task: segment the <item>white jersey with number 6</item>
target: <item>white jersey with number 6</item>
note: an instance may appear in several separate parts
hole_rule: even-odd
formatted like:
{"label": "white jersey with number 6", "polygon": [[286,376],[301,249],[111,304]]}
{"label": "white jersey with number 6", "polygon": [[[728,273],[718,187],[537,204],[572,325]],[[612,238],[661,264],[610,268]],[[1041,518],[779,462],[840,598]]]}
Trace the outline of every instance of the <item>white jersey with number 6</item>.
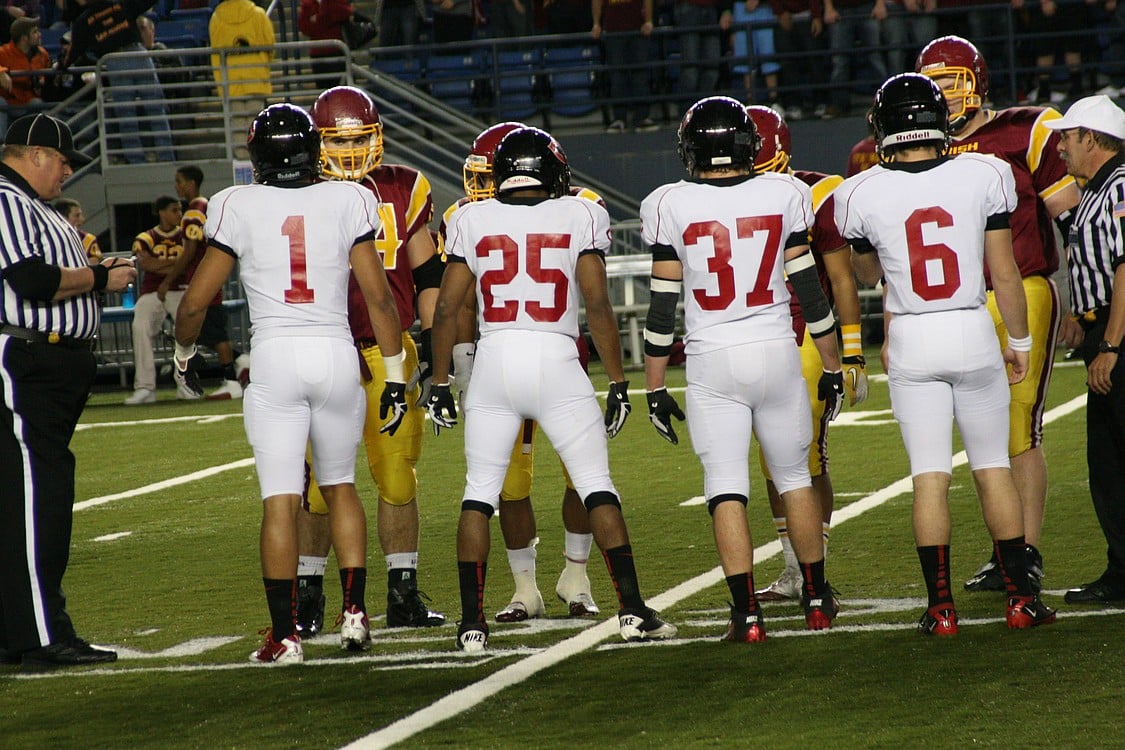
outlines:
{"label": "white jersey with number 6", "polygon": [[229,252],[239,261],[240,280],[246,292],[254,342],[277,336],[330,336],[351,341],[347,310],[347,291],[351,248],[358,242],[374,238],[380,226],[377,201],[370,191],[356,183],[330,181],[294,189],[259,184],[231,187],[220,192],[211,199],[205,231],[209,243]]}
{"label": "white jersey with number 6", "polygon": [[878,165],[846,180],[835,192],[835,219],[841,234],[851,242],[865,240],[876,250],[886,279],[887,292],[886,309],[893,314],[913,314],[972,308],[985,304],[984,237],[989,217],[1012,212],[1016,206],[1015,180],[1010,165],[993,156],[966,152],[920,171],[907,164]]}
{"label": "white jersey with number 6", "polygon": [[[808,243],[808,232],[813,220],[812,199],[808,186],[788,174],[766,173],[753,176],[705,183],[684,180],[659,187],[642,202],[640,213],[645,244],[672,248],[683,266],[685,298],[685,348],[689,355],[750,342],[793,338],[788,292],[783,269],[785,248]],[[741,324],[753,317],[753,325]]]}
{"label": "white jersey with number 6", "polygon": [[482,339],[497,330],[514,329],[560,333],[574,340],[579,334],[578,315],[580,291],[574,278],[578,255],[589,250],[608,252],[611,242],[608,214],[604,208],[584,198],[564,196],[532,204],[516,202],[503,203],[495,199],[465,204],[450,216],[447,227],[446,253],[457,261],[463,260],[477,279],[477,302],[479,331]]}

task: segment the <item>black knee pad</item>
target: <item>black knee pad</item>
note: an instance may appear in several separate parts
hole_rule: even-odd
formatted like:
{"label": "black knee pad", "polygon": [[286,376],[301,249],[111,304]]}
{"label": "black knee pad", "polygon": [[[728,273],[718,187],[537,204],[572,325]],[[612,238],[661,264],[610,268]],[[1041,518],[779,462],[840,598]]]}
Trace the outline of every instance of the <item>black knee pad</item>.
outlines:
{"label": "black knee pad", "polygon": [[741,503],[744,507],[748,505],[748,497],[737,494],[722,494],[709,499],[707,502],[708,511],[713,517],[716,507],[720,504],[725,502],[732,501]]}
{"label": "black knee pad", "polygon": [[598,507],[607,505],[616,507],[620,510],[621,506],[620,499],[615,493],[607,491],[599,491],[591,493],[582,501],[588,512]]}
{"label": "black knee pad", "polygon": [[486,518],[491,519],[495,512],[494,508],[491,504],[475,500],[463,500],[461,506],[462,512],[467,511],[475,511],[483,514]]}

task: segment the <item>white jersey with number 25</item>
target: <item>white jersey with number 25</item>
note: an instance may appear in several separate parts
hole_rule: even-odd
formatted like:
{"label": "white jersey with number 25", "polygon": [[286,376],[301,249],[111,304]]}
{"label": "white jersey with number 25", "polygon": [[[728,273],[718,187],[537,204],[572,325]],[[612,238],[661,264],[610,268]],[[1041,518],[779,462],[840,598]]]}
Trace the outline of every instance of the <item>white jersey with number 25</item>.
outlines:
{"label": "white jersey with number 25", "polygon": [[783,269],[785,248],[798,243],[806,245],[813,216],[811,193],[808,186],[788,174],[766,173],[743,179],[703,182],[683,180],[659,187],[642,202],[640,214],[645,244],[672,247],[683,266],[685,310],[685,349],[691,355],[754,341],[793,338],[788,292]]}
{"label": "white jersey with number 25", "polygon": [[986,292],[983,269],[984,237],[989,217],[1015,210],[1017,200],[1013,172],[1008,164],[990,155],[964,153],[920,171],[907,165],[878,165],[844,181],[835,193],[835,220],[841,235],[850,241],[864,239],[876,249],[886,280],[887,292],[886,309],[893,314],[912,314],[974,308],[985,304]]}
{"label": "white jersey with number 25", "polygon": [[576,282],[576,267],[579,255],[588,249],[607,253],[611,242],[608,214],[604,208],[584,198],[565,196],[534,203],[504,203],[495,199],[465,204],[449,217],[446,236],[446,254],[464,261],[477,279],[478,326],[482,338],[497,330],[514,329],[560,333],[573,339],[579,334],[578,317],[580,291]]}
{"label": "white jersey with number 25", "polygon": [[377,201],[371,191],[356,183],[328,181],[298,188],[285,188],[258,184],[230,187],[211,198],[205,230],[209,243],[232,253],[239,261],[240,279],[246,294],[255,341],[274,336],[329,336],[351,340],[347,311],[347,293],[351,249],[355,243],[373,238],[380,226]]}

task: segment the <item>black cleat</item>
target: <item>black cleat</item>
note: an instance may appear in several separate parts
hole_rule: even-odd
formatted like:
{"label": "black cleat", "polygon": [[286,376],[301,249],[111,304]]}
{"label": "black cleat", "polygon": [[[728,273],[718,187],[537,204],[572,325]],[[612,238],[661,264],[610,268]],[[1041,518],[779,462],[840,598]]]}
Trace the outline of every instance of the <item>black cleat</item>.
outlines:
{"label": "black cleat", "polygon": [[1003,592],[1007,590],[1002,571],[996,559],[989,559],[964,585],[965,590],[971,592]]}
{"label": "black cleat", "polygon": [[1041,579],[1045,576],[1042,554],[1032,545],[1028,544],[1026,548],[1027,554],[1027,566],[1031,590],[1036,594],[1040,594],[1042,587]]}
{"label": "black cleat", "polygon": [[65,640],[24,652],[22,656],[22,663],[25,669],[47,669],[57,667],[74,666],[114,662],[118,659],[116,651],[91,644],[75,635]]}
{"label": "black cleat", "polygon": [[429,609],[423,600],[430,600],[425,594],[416,589],[398,590],[393,588],[388,591],[386,622],[387,627],[437,627],[445,624],[445,617],[442,613]]}
{"label": "black cleat", "polygon": [[310,585],[297,590],[296,631],[301,638],[310,638],[316,636],[323,628],[326,599],[321,586]]}

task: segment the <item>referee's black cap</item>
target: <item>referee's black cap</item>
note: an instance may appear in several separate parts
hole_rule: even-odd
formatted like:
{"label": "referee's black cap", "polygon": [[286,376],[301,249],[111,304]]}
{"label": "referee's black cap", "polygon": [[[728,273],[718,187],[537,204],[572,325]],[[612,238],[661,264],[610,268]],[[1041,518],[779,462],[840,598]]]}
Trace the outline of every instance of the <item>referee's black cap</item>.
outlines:
{"label": "referee's black cap", "polygon": [[18,145],[37,146],[55,149],[64,154],[74,168],[91,163],[92,159],[74,148],[72,132],[66,122],[46,114],[24,115],[10,124],[4,139],[4,145]]}

